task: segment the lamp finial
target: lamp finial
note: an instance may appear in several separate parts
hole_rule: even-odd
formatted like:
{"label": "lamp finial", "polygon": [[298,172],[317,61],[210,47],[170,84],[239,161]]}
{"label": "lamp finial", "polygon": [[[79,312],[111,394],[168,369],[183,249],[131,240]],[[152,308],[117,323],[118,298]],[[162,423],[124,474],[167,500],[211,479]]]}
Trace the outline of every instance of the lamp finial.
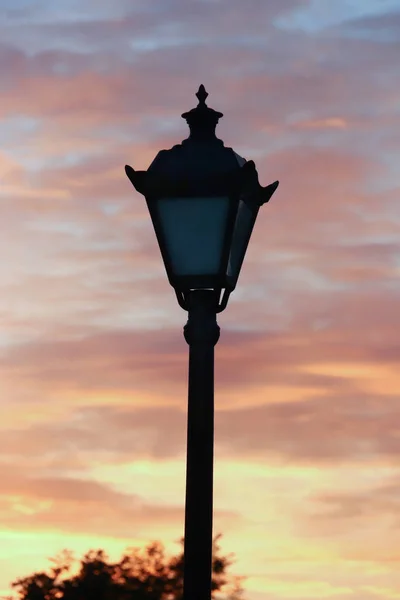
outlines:
{"label": "lamp finial", "polygon": [[203,84],[201,84],[197,93],[196,92],[196,97],[197,97],[199,101],[199,105],[205,105],[205,101],[209,94],[207,93],[205,88]]}

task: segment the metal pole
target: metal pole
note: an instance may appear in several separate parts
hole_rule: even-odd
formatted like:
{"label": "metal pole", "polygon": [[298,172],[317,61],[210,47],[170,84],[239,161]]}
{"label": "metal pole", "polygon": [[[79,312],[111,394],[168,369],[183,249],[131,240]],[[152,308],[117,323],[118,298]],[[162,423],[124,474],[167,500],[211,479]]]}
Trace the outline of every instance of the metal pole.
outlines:
{"label": "metal pole", "polygon": [[190,292],[189,299],[188,321],[184,328],[184,336],[189,346],[189,379],[188,402],[187,449],[185,524],[184,553],[184,600],[210,600],[211,596],[212,565],[213,481],[214,419],[214,347],[218,340],[220,331],[216,317],[217,300],[216,293],[211,290],[198,290]]}

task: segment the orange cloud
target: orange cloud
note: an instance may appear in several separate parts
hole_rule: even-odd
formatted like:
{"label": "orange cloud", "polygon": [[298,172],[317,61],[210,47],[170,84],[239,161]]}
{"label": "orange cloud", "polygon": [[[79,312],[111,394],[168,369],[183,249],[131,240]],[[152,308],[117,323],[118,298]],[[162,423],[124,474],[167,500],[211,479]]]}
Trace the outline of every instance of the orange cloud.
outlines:
{"label": "orange cloud", "polygon": [[159,150],[180,142],[189,132],[180,114],[194,106],[199,83],[207,85],[210,106],[225,113],[217,131],[223,141],[248,159],[254,158],[263,184],[280,179],[279,193],[260,212],[239,282],[226,311],[220,315],[221,338],[216,350],[216,525],[226,533],[226,551],[238,553],[237,572],[247,575],[248,600],[325,597],[335,600],[385,600],[396,596],[400,583],[396,568],[399,425],[399,242],[397,150],[398,49],[393,37],[394,14],[355,19],[338,4],[328,16],[306,0],[266,2],[262,0],[185,3],[178,0],[128,5],[122,0],[73,8],[62,3],[17,9],[7,0],[0,21],[2,82],[0,171],[2,218],[0,278],[0,398],[2,402],[0,490],[0,543],[8,552],[0,555],[0,583],[21,564],[21,575],[45,565],[45,557],[65,543],[85,551],[92,542],[115,549],[128,538],[144,544],[150,537],[170,542],[182,534],[188,349],[181,332],[187,316],[177,305],[166,277],[144,199],[134,192],[122,170],[125,162],[145,170]]}

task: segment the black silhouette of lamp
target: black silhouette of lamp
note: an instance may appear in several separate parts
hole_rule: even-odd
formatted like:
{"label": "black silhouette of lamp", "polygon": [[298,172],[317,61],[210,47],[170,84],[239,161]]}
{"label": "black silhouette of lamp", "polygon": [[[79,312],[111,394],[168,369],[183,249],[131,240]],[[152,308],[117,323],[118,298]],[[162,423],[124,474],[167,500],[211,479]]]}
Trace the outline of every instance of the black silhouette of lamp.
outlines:
{"label": "black silhouette of lamp", "polygon": [[196,95],[199,101],[197,107],[181,115],[189,124],[190,136],[180,144],[159,152],[147,171],[135,171],[130,165],[125,167],[126,174],[137,191],[145,196],[169,281],[174,289],[180,306],[188,312],[188,321],[184,328],[184,335],[189,347],[189,379],[184,561],[184,600],[211,600],[212,557],[214,405],[214,347],[220,336],[216,315],[226,308],[230,293],[235,289],[247,248],[260,207],[269,201],[278,186],[278,180],[264,188],[260,185],[254,161],[247,161],[215,136],[216,125],[223,114],[208,107],[206,103],[207,93],[202,84]]}

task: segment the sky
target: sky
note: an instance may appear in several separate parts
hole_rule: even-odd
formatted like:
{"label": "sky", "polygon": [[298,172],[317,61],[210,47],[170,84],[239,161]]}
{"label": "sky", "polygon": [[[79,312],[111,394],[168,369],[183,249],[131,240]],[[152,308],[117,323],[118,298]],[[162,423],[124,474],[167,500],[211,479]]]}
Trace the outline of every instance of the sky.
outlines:
{"label": "sky", "polygon": [[216,132],[226,145],[257,165],[262,186],[279,179],[280,189],[260,211],[236,290],[219,319],[222,334],[216,349],[215,386],[215,533],[223,533],[222,550],[237,556],[231,572],[245,576],[246,600],[389,600],[400,598],[400,303],[400,68],[400,0],[56,0],[0,0],[0,379],[0,594],[9,593],[11,580],[48,567],[48,558],[67,547],[79,556],[91,548],[103,548],[117,560],[125,549],[160,539],[171,554],[180,551],[176,541],[183,535],[188,347],[181,332],[187,318],[168,282],[145,203],[124,175],[124,164],[146,170],[159,150],[169,148],[187,138],[187,125],[180,115],[197,104],[195,94],[201,83],[208,89],[208,106],[224,113]]}

